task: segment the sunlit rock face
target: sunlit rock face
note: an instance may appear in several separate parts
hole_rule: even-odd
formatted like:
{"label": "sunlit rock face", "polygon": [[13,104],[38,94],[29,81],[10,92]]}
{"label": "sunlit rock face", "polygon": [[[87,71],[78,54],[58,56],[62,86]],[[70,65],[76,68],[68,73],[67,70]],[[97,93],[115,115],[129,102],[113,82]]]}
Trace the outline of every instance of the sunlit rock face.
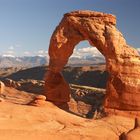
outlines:
{"label": "sunlit rock face", "polygon": [[3,82],[1,80],[0,83],[0,94],[2,94],[4,92],[5,86]]}
{"label": "sunlit rock face", "polygon": [[46,75],[46,95],[47,99],[53,102],[57,102],[64,103],[69,101],[70,89],[68,83],[64,79],[61,73],[64,67],[67,63],[69,58],[72,54],[75,46],[82,40],[88,40],[91,46],[95,46],[104,56],[106,60],[106,68],[109,73],[109,77],[106,89],[106,93],[105,107],[108,108],[133,111],[140,111],[140,58],[138,52],[133,48],[127,44],[123,36],[116,27],[116,17],[112,15],[98,12],[90,11],[74,11],[69,13],[65,14],[59,25],[56,28],[52,36],[50,41],[49,52],[50,59],[49,66],[49,70]]}

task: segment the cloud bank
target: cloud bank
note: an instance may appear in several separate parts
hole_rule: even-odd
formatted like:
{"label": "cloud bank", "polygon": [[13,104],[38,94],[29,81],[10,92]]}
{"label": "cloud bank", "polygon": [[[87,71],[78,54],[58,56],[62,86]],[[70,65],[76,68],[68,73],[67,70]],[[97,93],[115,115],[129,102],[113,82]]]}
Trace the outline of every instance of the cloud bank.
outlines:
{"label": "cloud bank", "polygon": [[104,57],[96,47],[88,47],[84,48],[74,49],[74,51],[71,57],[72,59],[72,57],[77,58],[81,59],[79,58],[93,57]]}
{"label": "cloud bank", "polygon": [[[86,47],[82,48],[75,48],[71,57],[70,58],[86,59],[87,58],[97,57],[104,58],[104,57],[96,47]],[[33,52],[26,50],[28,51],[24,51],[22,56],[37,56],[49,58],[48,53],[48,51],[46,50],[41,49],[37,51],[31,51]],[[18,50],[15,49],[18,47],[10,46],[5,52],[1,53],[2,56],[9,57],[14,57],[19,56],[18,54]],[[136,48],[139,53],[140,55],[140,48]]]}

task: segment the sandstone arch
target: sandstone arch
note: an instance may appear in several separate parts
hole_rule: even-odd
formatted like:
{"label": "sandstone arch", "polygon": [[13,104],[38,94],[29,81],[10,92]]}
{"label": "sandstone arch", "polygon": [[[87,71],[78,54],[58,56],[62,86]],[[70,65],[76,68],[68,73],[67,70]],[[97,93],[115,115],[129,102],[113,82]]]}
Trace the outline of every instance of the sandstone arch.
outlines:
{"label": "sandstone arch", "polygon": [[55,30],[51,38],[50,42],[49,53],[50,59],[49,66],[49,70],[46,75],[46,94],[47,100],[57,103],[63,103],[69,101],[69,92],[70,94],[69,86],[66,82],[61,74],[61,72],[66,63],[73,52],[74,47],[82,40],[88,40],[91,45],[96,47],[104,56],[106,60],[106,66],[109,73],[109,77],[107,86],[106,90],[107,94],[105,103],[105,107],[115,109],[139,111],[140,109],[140,58],[138,52],[133,48],[128,45],[127,44],[122,34],[117,30],[116,26],[116,19],[114,15],[97,12],[89,11],[74,11],[64,15],[64,16],[58,27]]}

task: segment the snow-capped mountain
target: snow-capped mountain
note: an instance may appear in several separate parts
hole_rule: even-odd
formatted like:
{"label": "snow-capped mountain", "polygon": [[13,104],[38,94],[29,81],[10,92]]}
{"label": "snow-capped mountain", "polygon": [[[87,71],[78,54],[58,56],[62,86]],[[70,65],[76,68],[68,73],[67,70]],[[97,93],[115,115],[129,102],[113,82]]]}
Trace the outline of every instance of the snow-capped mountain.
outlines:
{"label": "snow-capped mountain", "polygon": [[[47,57],[43,56],[26,56],[22,57],[0,56],[0,68],[13,67],[32,67],[44,65],[48,65],[49,60],[48,59]],[[74,56],[69,59],[68,65],[73,66],[80,66],[89,65],[93,65],[101,63],[105,63],[104,57],[100,57],[86,56],[82,57],[78,58],[80,57],[74,57]]]}
{"label": "snow-capped mountain", "polygon": [[[4,55],[0,56],[0,68],[13,67],[33,67],[43,65],[48,65],[49,59],[48,55],[43,55],[31,56],[27,56],[17,57],[13,55]],[[69,61],[67,65],[74,66],[96,65],[97,64],[105,63],[105,60],[103,56],[96,48],[92,47],[85,47],[87,48],[74,49],[74,51],[72,55],[69,59]]]}
{"label": "snow-capped mountain", "polygon": [[26,56],[22,57],[6,56],[0,56],[0,68],[11,67],[33,67],[43,65],[48,63],[48,59],[47,61],[46,57],[36,56]]}

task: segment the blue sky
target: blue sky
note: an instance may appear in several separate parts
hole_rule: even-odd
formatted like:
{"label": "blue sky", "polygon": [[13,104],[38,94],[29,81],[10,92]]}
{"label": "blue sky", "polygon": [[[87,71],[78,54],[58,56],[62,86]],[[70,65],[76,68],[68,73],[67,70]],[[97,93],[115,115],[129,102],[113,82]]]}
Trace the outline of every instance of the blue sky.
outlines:
{"label": "blue sky", "polygon": [[[49,42],[51,35],[63,16],[64,13],[74,10],[91,10],[109,13],[117,15],[117,27],[123,34],[128,43],[136,48],[140,48],[140,7],[140,0],[0,0],[0,54],[10,53],[16,55],[30,55],[34,54],[43,53],[48,50]],[[84,47],[87,46],[88,48],[88,43],[82,43],[78,46]]]}

